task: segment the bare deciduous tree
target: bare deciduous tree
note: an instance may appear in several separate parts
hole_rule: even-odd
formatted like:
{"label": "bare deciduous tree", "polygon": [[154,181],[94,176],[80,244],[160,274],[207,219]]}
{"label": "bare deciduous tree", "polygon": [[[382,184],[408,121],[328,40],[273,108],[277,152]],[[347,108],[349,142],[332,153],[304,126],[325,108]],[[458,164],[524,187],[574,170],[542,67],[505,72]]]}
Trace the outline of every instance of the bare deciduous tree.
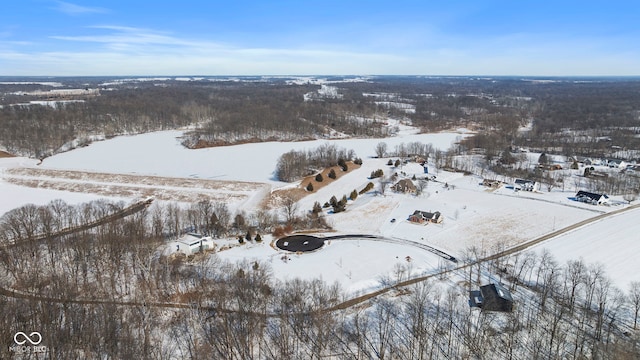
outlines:
{"label": "bare deciduous tree", "polygon": [[384,142],[379,142],[375,147],[375,151],[376,155],[378,158],[382,158],[386,155],[387,149],[387,144]]}
{"label": "bare deciduous tree", "polygon": [[282,203],[282,211],[285,217],[286,223],[290,225],[294,223],[297,217],[298,207],[298,203],[296,199],[291,195],[283,196]]}
{"label": "bare deciduous tree", "polygon": [[638,318],[640,311],[640,281],[632,281],[629,285],[629,293],[628,297],[629,297],[632,307],[633,311],[633,326],[634,330],[637,329]]}

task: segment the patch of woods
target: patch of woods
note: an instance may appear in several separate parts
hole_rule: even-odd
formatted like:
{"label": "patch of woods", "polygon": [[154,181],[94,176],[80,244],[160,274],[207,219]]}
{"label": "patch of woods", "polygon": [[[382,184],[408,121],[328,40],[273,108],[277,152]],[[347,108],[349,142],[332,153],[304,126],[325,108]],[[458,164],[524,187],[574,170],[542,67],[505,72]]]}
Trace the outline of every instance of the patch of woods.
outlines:
{"label": "patch of woods", "polygon": [[[305,102],[305,94],[318,92],[319,85],[286,83],[286,79],[271,79],[258,82],[159,80],[111,85],[108,89],[99,84],[105,79],[82,79],[83,87],[100,89],[100,96],[80,97],[83,102],[59,103],[55,106],[31,104],[21,105],[33,100],[47,100],[33,95],[15,95],[19,91],[47,90],[46,85],[0,85],[3,97],[0,103],[0,144],[11,153],[41,158],[90,142],[93,136],[107,137],[191,126],[192,130],[182,139],[185,146],[193,148],[263,141],[290,141],[324,138],[335,135],[365,137],[385,137],[398,130],[384,124],[389,117],[402,120],[428,133],[464,127],[476,130],[478,134],[465,140],[463,145],[468,149],[483,148],[489,156],[498,156],[506,146],[525,146],[543,151],[588,156],[604,156],[615,146],[639,149],[638,122],[640,115],[640,81],[633,79],[604,79],[585,81],[565,79],[547,83],[515,78],[480,79],[462,78],[375,77],[368,82],[334,83],[340,97],[322,97]],[[517,129],[530,124],[530,130],[523,133]],[[415,107],[415,112],[406,112],[404,105]],[[68,79],[67,86],[80,86]],[[397,108],[389,103],[403,104]]]}
{"label": "patch of woods", "polygon": [[[381,124],[361,120],[372,117],[376,110],[373,103],[356,101],[351,98],[304,101],[304,95],[320,88],[316,85],[289,85],[282,78],[261,82],[210,81],[206,80],[188,82],[165,80],[148,81],[130,84],[113,84],[107,89],[99,84],[105,79],[87,79],[83,87],[100,88],[100,96],[78,97],[82,102],[58,103],[54,105],[32,104],[28,102],[43,99],[32,95],[15,95],[16,85],[0,85],[0,91],[3,95],[0,111],[0,144],[12,153],[41,158],[90,142],[93,135],[108,137],[184,127],[191,124],[194,129],[183,138],[184,145],[191,148],[273,140],[286,141],[321,138],[333,131],[352,136],[383,137],[389,134]],[[22,91],[49,90],[47,86],[25,85]]]}
{"label": "patch of woods", "polygon": [[[5,105],[0,108],[0,143],[11,153],[38,158],[44,158],[62,150],[87,144],[94,134],[108,137],[124,134],[134,134],[160,130],[173,129],[194,123],[198,120],[187,110],[195,103],[186,100],[193,94],[185,89],[144,86],[140,88],[121,88],[116,91],[102,91],[100,96],[88,98],[76,103],[60,103],[55,107],[44,105]],[[36,99],[29,96],[19,98],[21,103]]]}
{"label": "patch of woods", "polygon": [[[213,202],[209,200],[203,200],[185,207],[172,202],[162,206],[155,204],[129,217],[144,216],[146,229],[150,236],[159,239],[175,238],[187,232],[193,232],[218,238],[242,236],[246,240],[253,240],[257,237],[261,239],[262,235],[272,233],[281,235],[298,230],[315,229],[329,229],[322,216],[310,213],[305,216],[299,216],[296,198],[285,196],[279,203],[277,210],[258,210],[248,213],[244,211],[231,212],[224,202]],[[89,223],[93,227],[104,219],[109,219],[129,208],[122,202],[115,203],[102,199],[83,204],[71,205],[61,200],[55,200],[45,205],[39,206],[28,204],[12,210],[0,217],[0,246],[18,244],[74,232],[87,232],[92,229],[85,229],[80,227]]]}
{"label": "patch of woods", "polygon": [[[506,147],[526,147],[532,151],[561,154],[568,156],[611,157],[633,159],[634,155],[626,156],[619,150],[640,149],[640,143],[638,123],[640,119],[640,82],[634,79],[624,80],[602,79],[598,81],[585,82],[575,81],[562,81],[545,84],[539,83],[531,84],[519,83],[513,89],[518,88],[521,95],[517,99],[527,99],[513,102],[502,99],[499,103],[512,104],[508,106],[511,110],[499,115],[482,115],[486,120],[478,135],[466,139],[462,142],[467,149],[481,148],[486,151],[486,156],[491,158],[498,157]],[[518,127],[527,123],[531,126],[528,131],[517,132]]]}
{"label": "patch of woods", "polygon": [[[484,256],[471,247],[459,260],[470,265],[402,288],[395,285],[408,280],[414,266],[409,256],[400,259],[394,272],[380,278],[380,286],[389,289],[387,294],[366,300],[359,306],[348,308],[350,296],[337,285],[320,280],[274,279],[269,262],[254,261],[224,262],[216,256],[199,254],[192,258],[160,256],[159,251],[166,244],[163,233],[171,230],[176,209],[156,206],[87,230],[55,236],[55,229],[93,219],[124,205],[100,201],[73,206],[57,201],[42,207],[29,207],[1,217],[0,278],[0,336],[10,340],[21,329],[34,329],[41,333],[50,358],[76,358],[81,348],[83,358],[222,358],[226,359],[397,358],[451,359],[474,358],[509,359],[591,358],[624,360],[640,358],[639,339],[640,282],[633,282],[623,289],[614,288],[602,266],[577,260],[560,263],[547,252],[521,253],[483,263],[476,261]],[[514,297],[514,310],[509,313],[482,312],[468,307],[468,291],[490,281],[501,281]],[[35,219],[47,211],[56,211],[51,235],[39,241],[28,241],[13,246],[14,233],[6,228],[8,222],[20,224],[24,238],[46,231]],[[196,213],[208,213],[206,203],[185,211]],[[451,276],[465,280],[454,284]]]}
{"label": "patch of woods", "polygon": [[[314,179],[318,182],[322,182],[325,177],[321,175],[318,177],[316,173],[325,168],[339,167],[340,171],[344,172],[348,171],[348,167],[347,162],[352,162],[358,165],[362,164],[362,160],[358,158],[353,150],[348,150],[329,143],[326,143],[314,149],[306,150],[292,150],[281,155],[276,166],[275,174],[278,180],[288,182],[298,180],[306,176],[310,176],[316,174]],[[326,176],[331,179],[336,179],[336,169],[330,169]]]}

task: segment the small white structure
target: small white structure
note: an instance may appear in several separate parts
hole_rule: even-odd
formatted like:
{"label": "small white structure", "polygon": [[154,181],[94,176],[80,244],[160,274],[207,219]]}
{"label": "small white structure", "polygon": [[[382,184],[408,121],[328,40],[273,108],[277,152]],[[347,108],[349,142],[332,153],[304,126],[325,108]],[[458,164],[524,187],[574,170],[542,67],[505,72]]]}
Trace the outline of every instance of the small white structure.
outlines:
{"label": "small white structure", "polygon": [[531,191],[539,191],[540,189],[540,184],[537,182],[532,180],[520,179],[516,179],[513,186],[514,190]]}
{"label": "small white structure", "polygon": [[610,168],[617,168],[622,170],[628,167],[626,166],[630,164],[626,162],[626,161],[618,159],[611,159],[607,160],[607,166]]}
{"label": "small white structure", "polygon": [[640,165],[630,164],[626,166],[626,167],[623,171],[628,174],[640,174]]}
{"label": "small white structure", "polygon": [[206,237],[201,235],[192,233],[189,233],[184,235],[177,240],[173,242],[169,245],[170,249],[169,253],[174,253],[179,252],[189,256],[208,249],[213,249],[214,245],[213,241],[210,237]]}

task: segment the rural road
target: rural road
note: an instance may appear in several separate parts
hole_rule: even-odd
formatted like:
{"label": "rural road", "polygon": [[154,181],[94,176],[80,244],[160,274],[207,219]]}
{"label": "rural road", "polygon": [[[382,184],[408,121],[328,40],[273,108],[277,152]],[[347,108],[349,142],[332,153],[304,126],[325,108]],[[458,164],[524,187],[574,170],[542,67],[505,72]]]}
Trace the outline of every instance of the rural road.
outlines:
{"label": "rural road", "polygon": [[14,241],[13,243],[0,246],[0,248],[10,248],[24,245],[43,240],[49,238],[53,238],[68,235],[73,233],[87,230],[128,216],[136,213],[146,208],[152,203],[153,199],[142,200],[127,207],[89,223],[75,227],[66,228],[52,234],[40,234],[30,238],[18,241]]}
{"label": "rural road", "polygon": [[[330,312],[347,309],[393,290],[411,285],[448,273],[463,269],[476,264],[493,260],[525,250],[542,242],[591,223],[640,207],[640,204],[631,206],[593,217],[531,240],[511,248],[459,266],[451,268],[432,274],[403,281],[367,294],[356,297],[319,311]],[[102,300],[96,299],[91,300],[54,298],[35,294],[23,293],[0,286],[0,295],[6,297],[36,301],[69,304],[92,305],[145,306],[164,308],[193,308],[195,304],[183,303],[127,301]],[[107,217],[75,229],[77,232],[81,228],[90,228],[134,213],[143,209],[149,204],[137,203],[133,205]],[[215,307],[198,307],[202,309],[227,313],[231,313],[235,310]],[[261,313],[255,315],[278,316],[278,314],[267,314]],[[375,236],[367,235],[368,238],[376,238]],[[41,240],[44,237],[37,237]],[[67,229],[62,231],[71,231]]]}

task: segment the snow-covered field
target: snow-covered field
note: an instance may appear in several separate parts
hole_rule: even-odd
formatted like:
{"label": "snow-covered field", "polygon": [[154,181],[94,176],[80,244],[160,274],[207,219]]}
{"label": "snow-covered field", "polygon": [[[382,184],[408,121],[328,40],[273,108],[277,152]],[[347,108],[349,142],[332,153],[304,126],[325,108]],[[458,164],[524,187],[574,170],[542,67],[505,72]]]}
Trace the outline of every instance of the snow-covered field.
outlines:
{"label": "snow-covered field", "polygon": [[[44,205],[55,199],[62,199],[70,204],[74,204],[86,202],[105,197],[94,194],[78,192],[51,190],[53,189],[35,188],[16,185],[8,182],[3,178],[8,170],[11,169],[27,167],[27,168],[36,166],[37,161],[23,158],[0,158],[0,216],[8,211],[26,204]],[[116,198],[110,198],[113,200],[120,200]]]}
{"label": "snow-covered field", "polygon": [[[478,248],[483,254],[491,254],[528,241],[617,207],[598,207],[575,202],[567,199],[575,193],[554,192],[550,193],[523,193],[504,188],[492,192],[481,186],[481,178],[442,172],[438,176],[438,182],[430,181],[422,195],[400,194],[387,189],[384,196],[371,192],[360,196],[354,201],[350,201],[345,212],[337,214],[326,213],[327,220],[338,232],[375,234],[394,239],[403,239],[426,244],[458,258],[464,258],[465,251],[472,246]],[[334,194],[337,198],[353,189],[361,189],[368,180],[366,176],[375,168],[390,169],[383,160],[369,159],[361,168],[342,177],[340,181],[325,187],[301,200],[301,208],[310,209],[314,201],[324,203]],[[444,223],[423,225],[410,222],[407,218],[416,210],[433,212],[438,211],[444,215]],[[421,175],[422,167],[416,164],[407,164],[402,169],[410,178],[412,174]]]}
{"label": "snow-covered field", "polygon": [[399,281],[408,279],[409,273],[413,277],[433,273],[445,260],[427,251],[421,251],[409,245],[394,244],[378,240],[359,239],[357,240],[327,240],[322,248],[315,252],[304,254],[293,254],[274,250],[268,242],[247,244],[217,253],[220,258],[226,260],[237,261],[245,259],[262,261],[268,263],[276,277],[283,280],[297,277],[310,280],[320,278],[330,284],[337,283],[349,294],[363,293],[380,287],[387,277],[386,283]]}
{"label": "snow-covered field", "polygon": [[106,141],[96,142],[88,146],[45,159],[41,166],[45,168],[90,171],[109,173],[137,174],[172,177],[243,181],[256,182],[265,182],[281,186],[285,184],[275,180],[273,174],[278,159],[282,154],[291,150],[313,149],[328,141],[341,147],[354,150],[356,154],[364,159],[375,154],[374,147],[380,141],[385,141],[390,149],[402,142],[420,141],[426,143],[432,143],[435,148],[447,149],[462,133],[414,134],[384,139],[358,139],[318,140],[289,143],[285,142],[271,142],[247,144],[191,150],[184,147],[180,144],[181,131],[163,131],[139,135],[118,137]]}
{"label": "snow-covered field", "polygon": [[562,265],[565,261],[582,259],[587,264],[602,264],[607,275],[617,287],[626,290],[631,281],[640,281],[638,259],[640,252],[640,223],[638,219],[640,215],[640,207],[611,217],[602,221],[598,221],[562,235],[540,244],[534,248],[536,251],[549,250]]}
{"label": "snow-covered field", "polygon": [[[36,160],[20,158],[0,159],[0,181],[2,202],[0,214],[25,203],[44,204],[57,197],[71,202],[95,199],[97,195],[131,199],[142,196],[155,195],[164,200],[169,200],[172,195],[175,201],[188,201],[194,190],[185,194],[186,180],[176,183],[175,179],[206,180],[220,180],[217,194],[233,195],[237,200],[231,208],[256,205],[253,201],[244,201],[269,191],[269,187],[276,188],[290,185],[274,179],[273,173],[279,156],[292,149],[312,149],[326,142],[322,140],[290,143],[273,142],[191,150],[184,148],[180,143],[181,131],[165,131],[133,136],[124,136],[102,141],[48,158],[38,166]],[[407,131],[406,136],[388,139],[355,139],[330,141],[340,146],[355,150],[358,155],[365,158],[372,155],[376,144],[383,140],[392,148],[401,142],[416,141],[428,142],[441,149],[447,149],[460,134],[454,133],[432,134],[407,134],[415,131],[404,126],[401,131]],[[85,173],[72,175],[80,179],[70,179],[60,175],[59,170]],[[118,174],[146,177],[148,181],[141,185],[141,180],[124,179]],[[229,196],[215,196],[215,192],[208,191],[207,196],[214,200],[232,200]],[[26,174],[15,169],[36,169],[40,174]],[[244,189],[237,189],[238,182],[246,182]],[[199,189],[206,188],[214,182],[210,181]],[[155,184],[149,176],[158,177]],[[31,187],[16,187],[15,184],[20,184]],[[70,190],[66,192],[45,189]],[[236,189],[229,188],[234,182]],[[151,195],[149,187],[155,188]]]}
{"label": "snow-covered field", "polygon": [[[417,134],[414,128],[391,121],[398,129],[398,136],[385,139],[348,139],[320,140],[289,143],[269,142],[190,150],[180,144],[181,131],[165,131],[133,136],[123,136],[99,142],[45,159],[42,164],[23,158],[0,159],[0,214],[26,203],[44,204],[59,197],[72,204],[107,196],[127,200],[152,194],[161,200],[190,202],[207,195],[215,201],[226,201],[232,210],[254,211],[271,190],[293,186],[276,180],[273,175],[279,155],[291,150],[313,149],[327,142],[355,151],[364,161],[363,165],[300,200],[299,211],[302,215],[311,209],[314,202],[326,203],[334,195],[339,198],[363,187],[370,181],[375,183],[374,190],[349,201],[345,212],[334,214],[325,210],[326,218],[338,234],[373,234],[389,239],[406,240],[431,246],[461,259],[471,245],[488,254],[519,244],[586,219],[625,206],[621,205],[608,207],[588,205],[571,200],[575,190],[528,193],[516,192],[506,186],[494,191],[481,186],[481,177],[438,171],[436,181],[429,181],[422,195],[394,193],[389,187],[380,195],[379,181],[368,178],[372,171],[382,168],[386,175],[397,172],[401,178],[424,177],[423,168],[419,164],[410,163],[394,168],[386,165],[388,159],[373,159],[376,144],[384,140],[391,152],[397,144],[418,141],[445,150],[466,132]],[[446,261],[429,252],[413,246],[364,239],[351,241],[335,240],[316,253],[301,255],[287,254],[270,246],[268,241],[237,246],[219,253],[219,257],[230,260],[247,259],[269,262],[278,278],[297,276],[308,278],[320,277],[329,282],[337,282],[350,293],[362,292],[379,286],[381,278],[397,279],[435,272]],[[590,227],[559,237],[544,244],[561,260],[582,257],[589,262],[599,261],[606,264],[610,277],[622,287],[635,275],[632,258],[620,255],[638,253],[638,225],[632,225],[638,210],[604,220]],[[408,217],[416,210],[442,212],[444,223],[423,225],[409,222]]]}

